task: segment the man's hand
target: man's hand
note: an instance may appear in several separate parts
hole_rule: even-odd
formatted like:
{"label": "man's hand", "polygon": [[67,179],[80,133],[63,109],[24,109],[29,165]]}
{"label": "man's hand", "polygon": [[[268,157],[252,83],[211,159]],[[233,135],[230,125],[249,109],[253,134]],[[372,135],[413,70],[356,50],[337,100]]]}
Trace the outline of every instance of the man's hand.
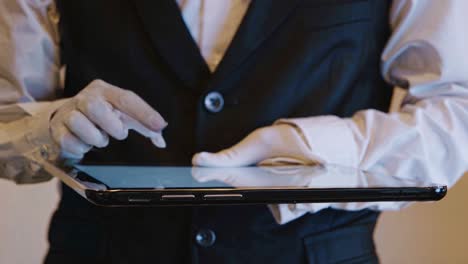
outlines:
{"label": "man's hand", "polygon": [[278,186],[309,186],[312,181],[322,174],[326,174],[326,168],[321,166],[316,166],[312,167],[306,166],[284,166],[279,167],[273,166],[259,166],[257,167],[249,166],[247,167],[233,167],[225,168],[203,167],[192,167],[191,172],[193,178],[199,182],[217,181],[222,182],[235,187],[262,187],[267,186],[271,187]]}
{"label": "man's hand", "polygon": [[202,152],[195,155],[192,160],[193,165],[197,166],[216,167],[233,167],[246,166],[260,163],[265,164],[275,164],[280,163],[308,164],[321,162],[320,158],[314,155],[299,131],[294,126],[287,124],[280,124],[258,129],[254,131],[240,142],[232,147],[216,153],[212,153]]}
{"label": "man's hand", "polygon": [[125,139],[128,135],[128,130],[133,129],[142,135],[151,139],[156,146],[163,148],[165,147],[165,142],[160,132],[167,126],[167,122],[163,119],[159,113],[133,92],[119,88],[100,80],[95,80],[78,94],[59,108],[52,117],[50,127],[52,139],[60,146],[63,157],[79,159],[93,147],[103,148],[109,144],[109,136],[119,140]]}

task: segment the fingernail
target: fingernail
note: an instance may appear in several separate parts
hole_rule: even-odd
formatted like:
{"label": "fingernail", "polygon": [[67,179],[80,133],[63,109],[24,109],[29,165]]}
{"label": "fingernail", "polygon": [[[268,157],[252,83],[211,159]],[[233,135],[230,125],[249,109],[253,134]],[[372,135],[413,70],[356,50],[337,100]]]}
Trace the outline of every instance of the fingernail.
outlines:
{"label": "fingernail", "polygon": [[151,138],[153,144],[158,147],[161,148],[166,148],[167,145],[162,135],[162,134],[159,133],[155,133],[155,136]]}
{"label": "fingernail", "polygon": [[150,123],[151,125],[153,130],[158,131],[159,131],[165,128],[168,124],[165,120],[159,117],[155,116],[153,116],[152,118],[151,116]]}
{"label": "fingernail", "polygon": [[195,156],[199,158],[200,159],[202,159],[206,156],[207,152],[200,152],[195,155]]}
{"label": "fingernail", "polygon": [[198,166],[202,165],[201,163],[201,159],[203,158],[201,158],[203,154],[203,152],[199,152],[201,153],[196,153],[192,158],[192,165]]}
{"label": "fingernail", "polygon": [[208,158],[208,160],[209,160],[211,153],[207,152],[200,152],[196,154],[195,154],[193,158],[193,162],[194,160],[198,166],[199,165],[204,166]]}

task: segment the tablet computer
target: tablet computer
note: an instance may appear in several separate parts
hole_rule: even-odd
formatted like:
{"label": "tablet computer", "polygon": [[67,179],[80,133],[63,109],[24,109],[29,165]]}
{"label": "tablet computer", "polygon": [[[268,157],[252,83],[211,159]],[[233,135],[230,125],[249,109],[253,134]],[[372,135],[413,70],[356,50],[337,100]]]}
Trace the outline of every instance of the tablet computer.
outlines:
{"label": "tablet computer", "polygon": [[114,165],[78,165],[65,169],[60,169],[52,164],[46,162],[44,169],[59,179],[89,201],[97,205],[106,206],[147,206],[192,205],[247,204],[304,203],[339,202],[382,201],[425,201],[442,199],[447,191],[447,186],[408,180],[381,174],[371,173],[351,168],[334,165],[255,167],[223,168],[188,167],[180,166],[136,166]]}

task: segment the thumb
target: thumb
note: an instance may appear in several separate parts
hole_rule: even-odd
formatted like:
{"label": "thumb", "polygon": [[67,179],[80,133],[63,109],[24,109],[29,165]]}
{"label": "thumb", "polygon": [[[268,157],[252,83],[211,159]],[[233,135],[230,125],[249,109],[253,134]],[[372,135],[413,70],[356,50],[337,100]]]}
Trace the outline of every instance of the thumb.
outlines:
{"label": "thumb", "polygon": [[237,167],[253,165],[267,158],[270,153],[269,148],[269,144],[265,144],[261,137],[264,137],[262,130],[256,130],[237,144],[229,148],[216,153],[202,152],[195,154],[192,160],[192,164],[195,166],[216,167]]}

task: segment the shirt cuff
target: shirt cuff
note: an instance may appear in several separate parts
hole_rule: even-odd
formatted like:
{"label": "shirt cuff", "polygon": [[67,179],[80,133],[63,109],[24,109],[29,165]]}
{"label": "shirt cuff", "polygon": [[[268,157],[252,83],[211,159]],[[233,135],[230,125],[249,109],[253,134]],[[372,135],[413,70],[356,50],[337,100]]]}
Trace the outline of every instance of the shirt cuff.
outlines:
{"label": "shirt cuff", "polygon": [[[13,129],[12,132],[24,135],[23,139],[15,141],[15,148],[16,152],[32,160],[42,159],[51,160],[56,160],[60,153],[60,147],[53,141],[50,131],[50,121],[51,117],[59,107],[70,99],[65,99],[41,104],[19,104],[20,107],[31,116],[22,120],[24,123],[19,123],[16,125],[17,129]],[[27,132],[24,134],[25,128]]]}
{"label": "shirt cuff", "polygon": [[353,134],[347,122],[353,122],[348,119],[343,118],[339,118],[335,116],[317,116],[317,117],[282,119],[275,122],[275,125],[280,124],[288,124],[294,126],[299,132],[314,155],[320,158],[320,162],[338,164],[351,167],[357,167],[359,163],[358,150]]}

